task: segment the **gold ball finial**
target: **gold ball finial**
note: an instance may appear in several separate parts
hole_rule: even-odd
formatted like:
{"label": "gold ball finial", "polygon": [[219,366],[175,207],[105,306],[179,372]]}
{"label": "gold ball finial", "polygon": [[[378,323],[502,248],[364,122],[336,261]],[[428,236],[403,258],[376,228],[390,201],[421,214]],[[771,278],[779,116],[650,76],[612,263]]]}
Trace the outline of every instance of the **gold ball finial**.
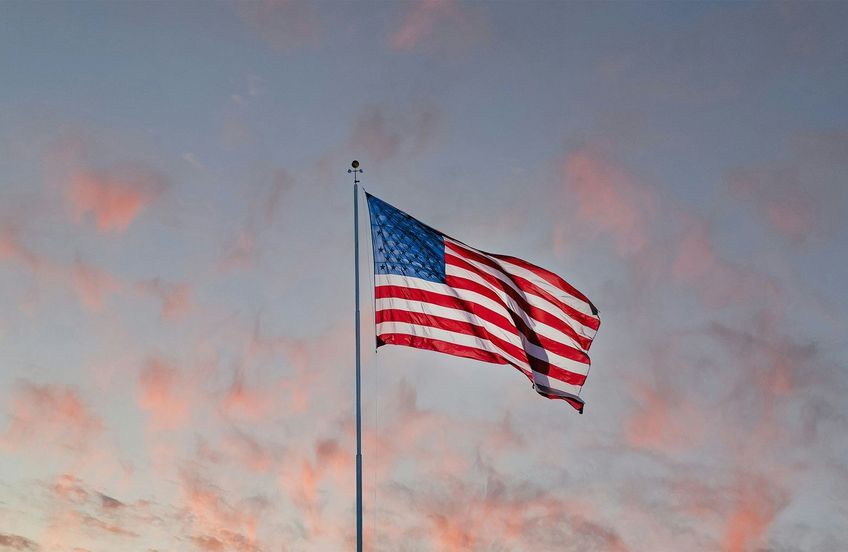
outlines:
{"label": "gold ball finial", "polygon": [[352,168],[354,169],[358,169],[360,165],[359,161],[357,160],[353,160],[351,164]]}

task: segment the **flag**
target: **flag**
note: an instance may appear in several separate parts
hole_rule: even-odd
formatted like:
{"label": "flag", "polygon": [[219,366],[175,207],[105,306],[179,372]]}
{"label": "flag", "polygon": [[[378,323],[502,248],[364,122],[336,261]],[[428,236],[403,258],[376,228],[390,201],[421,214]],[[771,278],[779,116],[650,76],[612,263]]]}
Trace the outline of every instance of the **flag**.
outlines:
{"label": "flag", "polygon": [[565,400],[582,413],[584,402],[579,395],[590,368],[588,352],[600,324],[599,312],[584,295],[556,274],[518,258],[483,252],[441,233],[372,195],[366,193],[371,225],[375,286],[375,314],[377,345],[400,345],[430,350],[492,363],[511,365],[528,377],[538,393],[548,398]]}

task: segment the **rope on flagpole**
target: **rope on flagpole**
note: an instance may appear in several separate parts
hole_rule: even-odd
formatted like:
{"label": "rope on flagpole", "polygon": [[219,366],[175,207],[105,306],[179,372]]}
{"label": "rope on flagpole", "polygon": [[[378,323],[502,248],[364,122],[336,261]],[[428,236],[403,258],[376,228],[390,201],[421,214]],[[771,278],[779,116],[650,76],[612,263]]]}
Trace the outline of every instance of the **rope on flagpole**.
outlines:
{"label": "rope on flagpole", "polygon": [[[379,461],[379,423],[378,419],[379,409],[378,383],[379,379],[379,358],[377,354],[376,339],[372,340],[374,356],[370,355],[370,349],[366,349],[366,365],[372,375],[372,392],[373,422],[373,438],[370,444],[369,455],[372,460],[371,465],[372,469],[371,474],[373,488],[372,525],[372,548],[378,548],[377,530],[378,524],[378,487],[377,476]],[[366,247],[367,281],[369,288],[369,296],[371,308],[370,313],[366,318],[370,328],[374,328],[374,314],[376,310],[375,284],[374,271],[370,268],[374,266],[373,247]],[[367,223],[366,243],[372,243],[371,226]],[[367,195],[367,191],[363,186],[362,191]],[[370,211],[367,219],[370,221]],[[365,442],[367,448],[369,443]]]}
{"label": "rope on flagpole", "polygon": [[[374,487],[373,494],[373,531],[372,536],[373,548],[377,548],[378,544],[377,528],[378,524],[378,492],[377,469],[379,461],[379,434],[378,411],[379,403],[378,384],[379,370],[378,357],[376,353],[376,339],[371,342],[374,347],[374,354],[371,369],[373,375],[372,380],[374,417],[373,436],[373,449],[370,453],[372,458],[372,479]],[[367,272],[369,278],[370,294],[372,310],[371,314],[370,327],[375,329],[375,322],[374,318],[376,310],[375,281],[374,271],[370,269]],[[370,262],[368,267],[374,267],[373,247],[368,248]],[[373,245],[373,237],[368,224],[369,230],[368,234]]]}

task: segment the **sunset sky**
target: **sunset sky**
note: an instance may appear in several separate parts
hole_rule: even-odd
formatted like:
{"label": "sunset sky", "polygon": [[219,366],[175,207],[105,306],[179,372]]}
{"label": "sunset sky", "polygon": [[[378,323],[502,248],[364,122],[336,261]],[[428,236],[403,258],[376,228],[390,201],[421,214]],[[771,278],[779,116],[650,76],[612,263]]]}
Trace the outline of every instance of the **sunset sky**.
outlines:
{"label": "sunset sky", "polygon": [[471,2],[432,0],[354,3],[282,0],[255,2],[0,2],[0,551],[276,552],[352,550],[355,535],[352,181],[346,170],[352,158],[362,161],[365,189],[429,224],[480,249],[521,257],[558,273],[592,299],[604,321],[594,343],[583,416],[563,402],[544,399],[512,368],[399,347],[374,348],[368,226],[363,212],[363,407],[366,551],[788,552],[848,550],[848,221],[848,3]]}

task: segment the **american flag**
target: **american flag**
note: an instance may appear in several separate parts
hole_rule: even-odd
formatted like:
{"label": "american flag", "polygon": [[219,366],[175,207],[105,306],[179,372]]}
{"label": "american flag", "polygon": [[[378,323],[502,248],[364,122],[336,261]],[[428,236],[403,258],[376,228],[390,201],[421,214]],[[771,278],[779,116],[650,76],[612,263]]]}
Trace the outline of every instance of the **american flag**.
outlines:
{"label": "american flag", "polygon": [[483,252],[439,232],[374,196],[366,193],[371,223],[375,286],[375,313],[377,346],[392,344],[431,350],[492,363],[512,365],[530,379],[536,392],[548,398],[565,400],[582,413],[584,402],[579,395],[590,367],[588,352],[600,324],[599,312],[584,295],[556,274],[514,257]]}

